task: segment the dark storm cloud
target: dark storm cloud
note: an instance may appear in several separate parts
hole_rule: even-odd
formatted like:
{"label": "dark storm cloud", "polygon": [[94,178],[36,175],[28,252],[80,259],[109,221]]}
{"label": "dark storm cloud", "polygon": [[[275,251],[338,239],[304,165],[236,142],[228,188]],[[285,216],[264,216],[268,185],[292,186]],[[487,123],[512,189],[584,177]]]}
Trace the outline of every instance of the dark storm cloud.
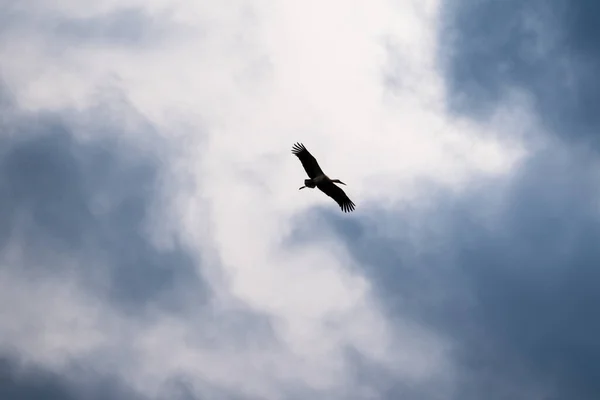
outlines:
{"label": "dark storm cloud", "polygon": [[547,128],[564,138],[591,141],[596,147],[600,145],[597,132],[600,121],[600,114],[597,110],[600,99],[600,79],[597,73],[600,66],[600,3],[593,0],[536,0],[530,1],[508,0],[503,1],[485,0],[452,0],[445,3],[443,7],[440,34],[440,60],[450,93],[450,109],[477,117],[488,115],[503,100],[503,96],[511,86],[523,89],[533,96],[536,109]]}
{"label": "dark storm cloud", "polygon": [[[514,176],[475,187],[467,195],[457,196],[442,192],[432,194],[435,206],[425,210],[406,210],[395,215],[373,213],[370,219],[350,219],[332,212],[325,214],[325,221],[303,229],[319,231],[331,229],[342,238],[373,284],[380,299],[389,314],[409,317],[452,339],[456,347],[453,355],[458,374],[456,399],[592,399],[600,398],[600,321],[597,317],[597,308],[600,302],[600,219],[598,214],[599,168],[594,155],[582,150],[549,147],[527,161]],[[390,228],[390,221],[397,221],[391,232],[381,233],[383,227]],[[312,240],[309,235],[296,234],[297,239]],[[429,398],[415,393],[413,398]]]}
{"label": "dark storm cloud", "polygon": [[[161,209],[157,203],[161,168],[160,159],[151,157],[125,140],[117,140],[120,132],[87,141],[79,140],[66,119],[60,115],[44,113],[27,114],[10,107],[10,100],[5,100],[0,127],[3,134],[0,138],[0,257],[15,245],[24,249],[25,266],[54,274],[70,274],[77,277],[91,290],[104,291],[104,278],[109,280],[107,295],[121,308],[138,311],[147,305],[159,305],[176,309],[179,299],[178,290],[194,288],[197,293],[206,293],[207,287],[197,273],[194,256],[180,245],[168,250],[158,250],[147,236],[147,230],[160,231],[161,225],[150,226],[161,219],[150,219]],[[104,121],[97,121],[80,129],[99,131],[116,128]]]}
{"label": "dark storm cloud", "polygon": [[0,356],[0,399],[5,400],[151,400],[198,400],[206,398],[217,398],[225,400],[256,400],[247,396],[243,397],[233,393],[236,390],[228,390],[207,384],[203,389],[203,396],[198,396],[193,385],[188,379],[182,377],[169,378],[162,389],[154,396],[145,396],[133,390],[117,376],[108,374],[101,374],[83,365],[72,365],[69,370],[71,374],[59,374],[39,366],[24,363],[12,354],[8,356]]}
{"label": "dark storm cloud", "polygon": [[[441,41],[441,55],[454,110],[477,116],[485,115],[501,103],[506,89],[511,86],[524,89],[533,96],[538,116],[545,127],[568,143],[574,141],[583,147],[567,145],[562,151],[571,153],[566,162],[560,162],[547,152],[534,155],[510,189],[509,206],[502,212],[502,223],[487,232],[475,223],[468,231],[452,231],[454,249],[460,249],[452,263],[458,265],[469,281],[477,301],[478,318],[472,320],[472,328],[493,341],[493,349],[465,358],[482,371],[471,379],[472,387],[490,385],[501,362],[503,371],[514,371],[510,378],[516,382],[528,371],[545,386],[558,393],[555,398],[598,398],[600,391],[599,376],[600,345],[597,339],[600,328],[593,311],[599,302],[600,254],[596,244],[600,238],[599,220],[596,214],[598,193],[597,166],[585,152],[585,145],[598,150],[600,121],[597,106],[600,102],[600,80],[596,72],[600,65],[600,3],[586,0],[564,1],[489,1],[457,0],[446,3]],[[477,204],[475,199],[463,200],[460,210],[446,210],[454,216],[449,226],[457,226],[470,220],[467,204]]]}
{"label": "dark storm cloud", "polygon": [[0,398],[4,400],[141,400],[141,397],[129,390],[116,378],[96,375],[92,373],[87,374],[88,381],[90,380],[94,383],[85,387],[77,387],[65,377],[37,367],[25,366],[12,357],[0,357]]}

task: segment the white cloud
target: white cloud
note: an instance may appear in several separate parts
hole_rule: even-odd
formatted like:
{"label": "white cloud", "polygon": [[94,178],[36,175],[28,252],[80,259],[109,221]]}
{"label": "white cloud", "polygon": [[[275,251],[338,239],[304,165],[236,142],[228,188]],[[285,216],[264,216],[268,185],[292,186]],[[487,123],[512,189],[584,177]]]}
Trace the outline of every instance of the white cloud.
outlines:
{"label": "white cloud", "polygon": [[[274,319],[277,342],[260,343],[255,347],[232,348],[227,339],[232,329],[216,317],[212,327],[192,299],[181,316],[158,314],[151,324],[132,322],[108,306],[97,306],[82,289],[56,281],[21,288],[37,294],[27,301],[30,323],[3,309],[3,321],[11,320],[8,338],[1,344],[36,350],[30,356],[44,362],[61,357],[84,357],[102,348],[122,350],[132,358],[98,368],[117,368],[134,387],[155,393],[170,375],[190,375],[201,392],[204,382],[269,398],[281,398],[287,384],[293,381],[334,396],[353,384],[352,371],[344,357],[345,346],[351,346],[395,372],[401,381],[423,383],[453,376],[445,339],[411,321],[388,321],[372,295],[368,280],[359,274],[333,234],[322,235],[326,239],[291,248],[282,243],[297,221],[294,216],[319,204],[338,212],[337,205],[321,193],[297,190],[306,175],[290,150],[292,143],[301,140],[318,159],[326,172],[347,182],[349,195],[357,204],[357,212],[344,218],[361,218],[366,208],[419,200],[419,182],[425,178],[459,189],[479,174],[507,173],[522,152],[518,143],[507,143],[495,135],[480,135],[482,131],[499,127],[458,120],[444,112],[444,86],[435,65],[437,1],[304,2],[116,1],[103,0],[84,7],[80,1],[63,1],[38,9],[36,18],[47,12],[68,17],[90,17],[130,6],[142,8],[167,30],[164,38],[149,46],[89,45],[48,49],[54,39],[34,31],[2,41],[0,68],[22,107],[29,109],[83,109],[97,104],[99,91],[116,85],[145,119],[181,147],[182,158],[173,167],[167,200],[173,220],[164,222],[198,252],[202,267],[217,292],[211,308],[227,319],[236,302]],[[400,62],[399,89],[392,91],[384,85],[384,74],[389,72],[387,42]],[[45,297],[56,299],[51,312],[38,318]],[[7,301],[22,301],[17,290],[1,291]],[[512,109],[497,117],[511,122]],[[1,281],[17,281],[24,286],[25,279],[14,276]],[[84,318],[75,330],[68,321]],[[250,331],[257,341],[262,333]],[[190,189],[188,177],[197,185]]]}

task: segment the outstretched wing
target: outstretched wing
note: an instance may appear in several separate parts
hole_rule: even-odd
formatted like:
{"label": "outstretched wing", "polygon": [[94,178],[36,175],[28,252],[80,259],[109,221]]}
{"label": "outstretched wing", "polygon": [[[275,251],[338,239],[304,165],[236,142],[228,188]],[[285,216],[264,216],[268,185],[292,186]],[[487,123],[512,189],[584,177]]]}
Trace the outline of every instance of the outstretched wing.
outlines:
{"label": "outstretched wing", "polygon": [[348,197],[343,190],[332,182],[326,181],[328,182],[319,183],[317,186],[321,191],[336,201],[342,210],[342,211],[347,212],[353,211],[355,209],[355,205]]}
{"label": "outstretched wing", "polygon": [[316,160],[301,143],[295,143],[292,148],[292,153],[298,157],[302,164],[306,172],[311,179],[324,174]]}

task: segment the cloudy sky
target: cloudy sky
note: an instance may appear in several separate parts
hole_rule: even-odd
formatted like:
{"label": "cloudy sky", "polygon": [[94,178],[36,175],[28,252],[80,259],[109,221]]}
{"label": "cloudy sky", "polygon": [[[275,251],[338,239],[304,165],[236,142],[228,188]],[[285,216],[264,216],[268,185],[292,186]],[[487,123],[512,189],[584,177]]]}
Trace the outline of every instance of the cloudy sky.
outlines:
{"label": "cloudy sky", "polygon": [[[600,77],[600,3],[592,0],[373,0],[368,2],[267,0],[96,0],[0,0],[0,398],[10,400],[253,400],[258,399],[583,400],[600,398],[600,321],[595,313],[600,300]],[[298,191],[306,175],[290,146],[302,141],[329,175],[343,180],[357,210],[345,215],[333,201],[316,190]]]}

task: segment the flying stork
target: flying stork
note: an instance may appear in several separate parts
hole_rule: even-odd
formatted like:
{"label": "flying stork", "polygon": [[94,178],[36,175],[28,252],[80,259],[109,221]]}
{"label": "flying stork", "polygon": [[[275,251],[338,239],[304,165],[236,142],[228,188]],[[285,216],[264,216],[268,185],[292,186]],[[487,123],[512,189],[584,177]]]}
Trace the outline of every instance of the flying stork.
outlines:
{"label": "flying stork", "polygon": [[323,172],[315,158],[310,154],[303,144],[297,143],[292,146],[292,153],[298,157],[310,179],[304,179],[304,185],[298,189],[300,190],[306,187],[311,188],[317,187],[324,193],[336,201],[344,213],[355,210],[355,205],[348,197],[342,189],[334,184],[337,183],[347,185],[338,179],[331,179]]}

